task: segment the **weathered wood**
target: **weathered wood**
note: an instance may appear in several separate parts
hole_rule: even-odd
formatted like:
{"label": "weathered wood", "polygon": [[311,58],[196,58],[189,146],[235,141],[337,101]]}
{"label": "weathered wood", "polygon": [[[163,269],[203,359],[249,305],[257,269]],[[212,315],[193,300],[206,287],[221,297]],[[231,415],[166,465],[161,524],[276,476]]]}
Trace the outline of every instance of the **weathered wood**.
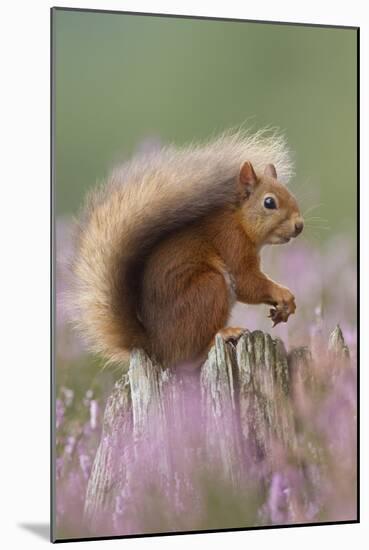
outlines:
{"label": "weathered wood", "polygon": [[[164,370],[141,350],[136,350],[132,353],[128,372],[118,381],[106,407],[101,441],[95,459],[88,485],[85,502],[85,519],[91,530],[97,532],[101,523],[107,517],[121,525],[123,519],[134,531],[137,512],[132,505],[132,495],[139,484],[150,478],[163,493],[170,492],[180,511],[182,499],[189,496],[196,507],[196,489],[189,481],[189,464],[212,464],[228,483],[236,487],[241,483],[245,472],[261,462],[265,465],[265,472],[272,471],[273,447],[276,443],[286,450],[297,448],[299,435],[295,424],[293,388],[296,382],[314,388],[313,357],[307,348],[299,348],[287,353],[282,341],[260,331],[246,332],[236,342],[226,342],[218,335],[205,363],[197,372],[186,375],[169,369]],[[339,361],[348,361],[349,355],[340,327],[336,327],[329,339],[328,354]]]}
{"label": "weathered wood", "polygon": [[[127,484],[129,460],[127,454],[130,449],[125,449],[121,442],[132,433],[133,425],[132,418],[129,412],[131,408],[131,391],[128,376],[124,375],[115,385],[114,391],[108,400],[104,414],[103,431],[90,476],[85,499],[85,510],[90,520],[94,521],[111,511],[112,501],[112,495],[115,487]],[[117,461],[118,455],[122,459]]]}
{"label": "weathered wood", "polygon": [[343,361],[343,364],[348,364],[350,357],[348,346],[345,343],[342,331],[339,325],[337,325],[334,330],[331,334],[329,338],[328,345],[328,353],[336,359]]}

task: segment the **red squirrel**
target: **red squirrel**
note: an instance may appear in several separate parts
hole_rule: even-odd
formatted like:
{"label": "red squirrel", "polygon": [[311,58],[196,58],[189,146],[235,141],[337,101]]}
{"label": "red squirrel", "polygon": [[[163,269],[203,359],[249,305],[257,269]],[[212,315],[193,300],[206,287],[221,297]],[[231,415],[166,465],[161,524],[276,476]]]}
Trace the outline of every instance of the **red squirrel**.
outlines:
{"label": "red squirrel", "polygon": [[101,353],[110,361],[122,361],[133,348],[142,348],[165,367],[204,357],[219,331],[225,339],[239,336],[240,328],[225,328],[235,300],[249,304],[269,304],[273,323],[286,322],[296,309],[294,297],[290,290],[267,277],[260,269],[260,251],[265,244],[283,244],[300,234],[303,228],[303,220],[296,199],[277,177],[277,170],[284,181],[291,175],[291,165],[283,138],[275,134],[267,137],[263,132],[254,135],[237,133],[223,136],[205,145],[180,149],[166,147],[151,154],[141,155],[114,170],[104,186],[91,193],[79,226],[73,269],[75,281],[73,295],[76,320],[94,351]]}

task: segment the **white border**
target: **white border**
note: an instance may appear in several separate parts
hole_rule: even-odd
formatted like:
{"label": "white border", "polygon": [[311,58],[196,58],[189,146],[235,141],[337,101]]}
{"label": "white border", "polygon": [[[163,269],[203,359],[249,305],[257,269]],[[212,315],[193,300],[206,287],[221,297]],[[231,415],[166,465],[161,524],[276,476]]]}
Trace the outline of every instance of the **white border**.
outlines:
{"label": "white border", "polygon": [[[3,137],[1,171],[1,297],[2,342],[1,365],[2,448],[1,457],[1,536],[4,547],[35,548],[47,542],[21,527],[21,523],[44,524],[49,520],[49,224],[49,8],[54,4],[47,0],[9,2],[2,4],[0,41],[1,62],[1,133]],[[198,0],[174,1],[69,0],[58,4],[75,7],[197,15],[251,19],[361,26],[361,98],[368,97],[368,18],[365,13],[365,2],[338,3],[327,0],[298,2],[291,0],[240,2],[230,0],[226,2]],[[362,489],[362,524],[354,525],[256,531],[88,543],[96,547],[109,544],[113,547],[138,548],[185,548],[190,543],[194,549],[231,544],[234,548],[257,547],[309,548],[335,544],[335,550],[359,545],[361,538],[369,540],[368,477],[368,400],[365,394],[368,383],[368,347],[363,340],[361,365]],[[369,217],[365,209],[369,205],[367,156],[368,148],[368,101],[362,101],[362,126],[361,149],[362,153],[361,194],[362,225],[361,229],[362,313],[362,335],[368,327],[369,300],[366,285],[368,280],[369,246],[365,243],[368,232]],[[339,158],[332,170],[332,177],[343,160]]]}

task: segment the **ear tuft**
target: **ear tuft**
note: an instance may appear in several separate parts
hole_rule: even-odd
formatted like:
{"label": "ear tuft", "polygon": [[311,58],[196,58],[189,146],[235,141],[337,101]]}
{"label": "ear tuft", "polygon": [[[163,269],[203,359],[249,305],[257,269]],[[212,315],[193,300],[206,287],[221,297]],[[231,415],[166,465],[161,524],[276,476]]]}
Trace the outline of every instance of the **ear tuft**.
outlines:
{"label": "ear tuft", "polygon": [[275,166],[272,164],[267,164],[264,171],[264,175],[267,176],[277,179],[277,174]]}
{"label": "ear tuft", "polygon": [[239,176],[239,180],[241,185],[245,187],[248,192],[250,192],[254,189],[257,184],[258,180],[251,162],[247,161],[242,165]]}

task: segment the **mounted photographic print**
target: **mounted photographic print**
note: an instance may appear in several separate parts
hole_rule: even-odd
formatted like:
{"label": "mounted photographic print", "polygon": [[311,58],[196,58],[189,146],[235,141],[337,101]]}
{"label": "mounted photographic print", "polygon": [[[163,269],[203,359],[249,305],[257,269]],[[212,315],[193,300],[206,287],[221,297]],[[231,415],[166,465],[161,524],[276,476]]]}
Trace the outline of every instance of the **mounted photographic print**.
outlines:
{"label": "mounted photographic print", "polygon": [[357,464],[357,211],[358,193],[357,138],[358,28],[351,28],[56,8],[52,10],[52,170],[53,228],[52,465],[52,540],[57,541],[358,522]]}

